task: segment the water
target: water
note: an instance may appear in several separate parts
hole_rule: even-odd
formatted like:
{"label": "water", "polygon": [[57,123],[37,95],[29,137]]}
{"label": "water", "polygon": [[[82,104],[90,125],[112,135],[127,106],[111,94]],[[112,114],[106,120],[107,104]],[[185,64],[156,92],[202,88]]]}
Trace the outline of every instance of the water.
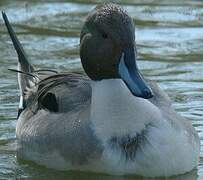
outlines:
{"label": "water", "polygon": [[[168,0],[151,0],[146,1],[138,0],[118,0],[114,2],[124,5],[123,6],[133,18],[136,25],[136,29],[135,33],[139,56],[139,66],[145,76],[150,79],[157,81],[162,88],[169,94],[173,102],[173,107],[183,116],[189,119],[195,127],[202,141],[203,134],[203,44],[203,1],[182,0],[178,1]],[[0,0],[0,10],[5,10],[15,29],[32,63],[37,67],[41,67],[64,71],[75,69],[81,70],[81,66],[79,56],[79,36],[81,27],[87,13],[94,8],[96,4],[102,2],[101,0],[78,0],[74,1],[62,0],[51,0],[47,1],[39,0],[31,0],[27,1],[21,0],[16,1],[8,0]],[[97,179],[111,180],[114,179],[141,179],[134,177],[117,177],[99,174],[94,174],[74,172],[59,172],[40,167],[31,163],[24,163],[17,161],[15,155],[16,151],[15,130],[19,92],[16,79],[16,74],[8,71],[7,68],[16,68],[17,56],[3,24],[2,18],[0,18],[0,179],[13,179],[20,178],[43,179]],[[169,179],[203,179],[203,153],[202,150],[198,169],[191,172],[183,176],[174,177]]]}

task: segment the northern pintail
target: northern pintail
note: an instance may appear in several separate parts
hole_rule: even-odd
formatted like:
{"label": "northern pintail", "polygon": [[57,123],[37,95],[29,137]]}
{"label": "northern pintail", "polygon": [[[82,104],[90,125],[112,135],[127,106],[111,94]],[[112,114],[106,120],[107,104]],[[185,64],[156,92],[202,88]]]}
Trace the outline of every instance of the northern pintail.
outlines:
{"label": "northern pintail", "polygon": [[135,29],[133,21],[122,8],[114,4],[103,4],[96,7],[88,16],[82,28],[80,39],[80,54],[82,64],[87,76],[77,73],[59,73],[42,76],[40,70],[36,71],[29,61],[9,22],[5,13],[3,11],[3,18],[18,55],[18,78],[20,93],[19,115],[16,128],[17,146],[17,153],[18,157],[35,162],[46,167],[61,170],[75,170],[99,172],[118,175],[129,174],[134,174],[153,177],[158,176],[170,176],[185,173],[195,168],[198,164],[200,149],[199,136],[189,121],[180,116],[173,110],[168,96],[154,82],[148,81],[149,87],[138,70],[136,63]]}

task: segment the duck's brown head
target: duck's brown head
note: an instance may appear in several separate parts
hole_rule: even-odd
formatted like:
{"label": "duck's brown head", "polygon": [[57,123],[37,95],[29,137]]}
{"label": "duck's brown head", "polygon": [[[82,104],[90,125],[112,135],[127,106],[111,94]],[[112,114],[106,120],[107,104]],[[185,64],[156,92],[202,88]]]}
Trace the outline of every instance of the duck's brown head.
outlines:
{"label": "duck's brown head", "polygon": [[80,54],[83,67],[88,76],[93,80],[112,79],[117,78],[121,78],[125,83],[131,92],[136,96],[146,98],[151,98],[152,94],[151,90],[146,84],[140,74],[137,67],[136,62],[136,54],[135,37],[134,32],[135,30],[133,21],[123,9],[117,5],[109,3],[97,6],[88,16],[84,24],[81,32],[80,41]]}

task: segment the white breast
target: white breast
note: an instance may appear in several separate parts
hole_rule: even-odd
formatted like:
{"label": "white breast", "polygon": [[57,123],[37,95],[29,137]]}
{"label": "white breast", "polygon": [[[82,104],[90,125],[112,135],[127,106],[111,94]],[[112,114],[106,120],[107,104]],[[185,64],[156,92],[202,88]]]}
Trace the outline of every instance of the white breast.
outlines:
{"label": "white breast", "polygon": [[[184,125],[178,120],[176,125],[176,118],[172,124],[171,117],[168,119],[164,117],[164,112],[161,111],[154,105],[147,100],[133,96],[124,83],[120,79],[115,80],[104,80],[96,82],[92,82],[92,92],[91,115],[91,119],[94,131],[97,136],[102,142],[105,149],[101,161],[103,166],[99,168],[102,171],[108,172],[112,174],[137,174],[147,176],[170,176],[187,172],[193,169],[198,164],[199,150],[199,141],[190,130],[186,129]],[[132,161],[126,161],[120,150],[114,150],[108,145],[110,137],[135,136],[141,132],[148,124],[152,124],[146,137],[146,143],[141,144],[137,153],[136,158]]]}
{"label": "white breast", "polygon": [[144,99],[133,96],[126,86],[122,80],[118,79],[111,79],[109,80],[105,80],[94,82],[92,84],[92,92],[91,115],[91,119],[95,129],[98,136],[101,137],[104,141],[110,137],[115,136],[132,135],[136,135],[136,133],[140,133],[145,127],[148,124],[152,121],[156,121],[161,119],[161,114],[157,107],[152,104],[148,101]]}

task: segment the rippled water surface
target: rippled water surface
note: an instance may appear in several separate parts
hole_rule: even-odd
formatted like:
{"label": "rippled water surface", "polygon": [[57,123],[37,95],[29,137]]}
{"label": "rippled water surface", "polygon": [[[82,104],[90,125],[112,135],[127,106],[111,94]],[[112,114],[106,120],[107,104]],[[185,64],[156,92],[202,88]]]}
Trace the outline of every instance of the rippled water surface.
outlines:
{"label": "rippled water surface", "polygon": [[[174,108],[183,116],[189,119],[195,127],[198,132],[201,140],[203,136],[203,2],[199,0],[194,1],[184,0],[151,0],[147,1],[137,0],[117,0],[116,2],[123,5],[133,19],[136,25],[136,31],[135,31],[139,57],[139,66],[145,76],[150,79],[157,81],[162,88],[169,94],[173,102]],[[46,1],[40,0],[30,0],[28,1],[0,0],[0,10],[5,10],[15,29],[32,63],[37,67],[49,68],[64,71],[68,71],[72,69],[81,69],[79,54],[79,36],[81,27],[85,17],[89,11],[95,7],[102,0],[75,0],[77,1],[53,0]],[[73,172],[58,172],[31,164],[18,162],[15,156],[15,130],[17,111],[19,90],[18,90],[16,74],[8,71],[7,68],[16,68],[17,60],[17,56],[4,26],[2,18],[0,16],[0,179],[30,178],[37,179],[89,179],[102,179],[106,180],[119,179],[141,179],[134,177],[114,177],[105,175]],[[203,179],[203,155],[201,150],[201,155],[198,170],[195,170],[185,175],[172,178],[170,179]]]}

